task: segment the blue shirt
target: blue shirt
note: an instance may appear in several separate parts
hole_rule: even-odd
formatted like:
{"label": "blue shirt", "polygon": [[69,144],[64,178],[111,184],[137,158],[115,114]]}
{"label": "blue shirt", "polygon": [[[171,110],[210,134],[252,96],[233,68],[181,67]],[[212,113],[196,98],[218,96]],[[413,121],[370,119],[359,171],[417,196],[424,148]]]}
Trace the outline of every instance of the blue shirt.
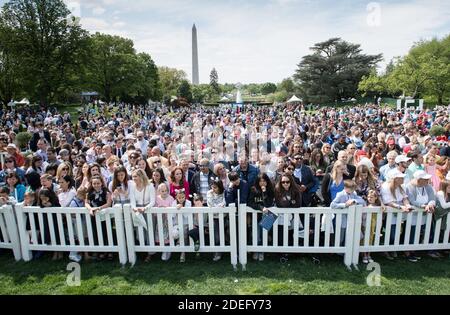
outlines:
{"label": "blue shirt", "polygon": [[330,187],[330,190],[331,200],[334,200],[337,194],[342,191],[344,190],[344,181],[342,180],[340,184],[337,186],[335,182],[333,180],[331,185]]}

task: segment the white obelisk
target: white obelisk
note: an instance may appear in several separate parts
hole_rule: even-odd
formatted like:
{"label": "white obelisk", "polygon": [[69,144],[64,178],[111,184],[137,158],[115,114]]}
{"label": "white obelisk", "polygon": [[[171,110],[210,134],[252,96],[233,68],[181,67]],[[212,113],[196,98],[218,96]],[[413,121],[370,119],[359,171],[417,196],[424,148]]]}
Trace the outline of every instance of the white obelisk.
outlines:
{"label": "white obelisk", "polygon": [[197,34],[197,30],[195,24],[194,23],[192,30],[192,80],[192,84],[194,85],[198,85],[199,83],[199,73],[198,52]]}

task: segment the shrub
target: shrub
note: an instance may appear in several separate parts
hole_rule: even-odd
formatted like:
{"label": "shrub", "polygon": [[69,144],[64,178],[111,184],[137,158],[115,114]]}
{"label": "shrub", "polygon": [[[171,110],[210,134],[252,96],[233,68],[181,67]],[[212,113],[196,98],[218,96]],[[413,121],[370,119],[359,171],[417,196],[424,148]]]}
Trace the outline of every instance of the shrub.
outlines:
{"label": "shrub", "polygon": [[16,142],[20,150],[25,149],[26,149],[30,140],[32,139],[32,137],[31,133],[27,132],[21,132],[17,134],[16,138]]}
{"label": "shrub", "polygon": [[429,135],[435,137],[440,136],[445,134],[445,128],[439,125],[436,125],[432,127],[429,132]]}

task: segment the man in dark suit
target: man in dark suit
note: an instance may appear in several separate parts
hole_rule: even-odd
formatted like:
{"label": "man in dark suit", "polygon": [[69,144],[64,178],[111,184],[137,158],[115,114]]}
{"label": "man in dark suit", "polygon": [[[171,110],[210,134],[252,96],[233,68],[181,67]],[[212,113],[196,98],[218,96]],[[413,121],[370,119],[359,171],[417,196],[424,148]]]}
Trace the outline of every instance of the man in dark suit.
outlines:
{"label": "man in dark suit", "polygon": [[119,136],[117,139],[116,138],[115,145],[112,151],[113,155],[117,156],[120,160],[125,153],[126,151],[126,149],[123,144],[123,137]]}
{"label": "man in dark suit", "polygon": [[313,172],[309,166],[303,164],[303,156],[299,155],[295,155],[294,158],[295,168],[293,176],[300,182],[299,187],[302,194],[302,207],[309,207],[311,202],[312,194],[311,189],[315,186],[314,176]]}
{"label": "man in dark suit", "polygon": [[34,152],[36,152],[38,149],[37,142],[38,144],[39,139],[44,138],[47,140],[47,143],[51,143],[51,138],[50,134],[46,129],[45,131],[44,126],[42,122],[37,122],[36,124],[37,130],[33,135],[32,139],[30,141],[30,149]]}

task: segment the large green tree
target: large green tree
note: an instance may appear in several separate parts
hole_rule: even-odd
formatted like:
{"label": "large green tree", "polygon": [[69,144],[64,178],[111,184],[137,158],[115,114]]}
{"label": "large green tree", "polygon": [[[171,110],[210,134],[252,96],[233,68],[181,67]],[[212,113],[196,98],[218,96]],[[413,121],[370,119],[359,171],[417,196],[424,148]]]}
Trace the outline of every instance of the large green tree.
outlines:
{"label": "large green tree", "polygon": [[140,74],[140,63],[135,51],[133,41],[122,37],[96,33],[91,38],[90,46],[91,58],[88,77],[88,81],[91,87],[99,92],[108,102],[126,94],[130,94],[130,87],[134,86]]}
{"label": "large green tree", "polygon": [[179,86],[177,95],[178,97],[186,99],[189,103],[192,102],[192,95],[191,86],[188,80],[183,80]]}
{"label": "large green tree", "polygon": [[359,90],[366,94],[383,94],[395,96],[403,95],[415,98],[423,98],[434,99],[439,104],[444,104],[445,97],[449,95],[450,87],[450,35],[441,40],[435,39],[416,43],[405,56],[397,58],[389,63],[386,69],[385,73],[378,75],[375,71],[363,78],[359,85]]}
{"label": "large green tree", "polygon": [[164,100],[169,100],[173,96],[177,96],[178,90],[183,80],[187,80],[187,74],[182,70],[166,67],[158,67],[158,70],[162,96],[163,96]]}
{"label": "large green tree", "polygon": [[2,102],[6,105],[14,98],[16,98],[20,92],[21,86],[20,63],[20,62],[12,48],[12,44],[13,38],[11,30],[0,24],[0,102]]}
{"label": "large green tree", "polygon": [[382,55],[369,55],[363,54],[360,45],[347,42],[339,38],[333,38],[323,42],[315,44],[311,49],[313,53],[304,57],[299,64],[294,77],[306,95],[302,95],[308,100],[318,102],[327,102],[353,97],[357,94],[358,85],[362,77],[369,75],[371,71],[382,58]]}
{"label": "large green tree", "polygon": [[210,76],[210,86],[212,91],[217,95],[219,95],[221,92],[219,84],[219,79],[217,71],[214,67],[211,71]]}
{"label": "large green tree", "polygon": [[62,0],[11,0],[4,5],[0,17],[0,24],[10,32],[14,40],[10,42],[10,50],[20,63],[20,70],[24,89],[30,97],[39,100],[40,104],[47,105],[59,94],[63,92],[70,83],[82,62],[81,55],[86,52],[85,47],[87,40],[87,31],[83,30],[75,18],[70,16],[70,12]]}

